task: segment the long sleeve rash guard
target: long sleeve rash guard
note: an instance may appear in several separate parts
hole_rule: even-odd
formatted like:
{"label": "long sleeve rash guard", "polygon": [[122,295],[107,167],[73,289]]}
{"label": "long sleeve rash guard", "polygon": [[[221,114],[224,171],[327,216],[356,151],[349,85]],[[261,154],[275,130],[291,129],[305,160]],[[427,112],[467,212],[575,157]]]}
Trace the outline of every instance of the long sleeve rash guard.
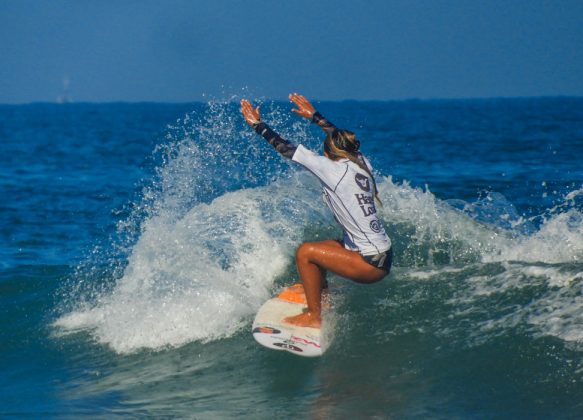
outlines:
{"label": "long sleeve rash guard", "polygon": [[[284,139],[264,123],[261,122],[254,127],[256,132],[261,135],[282,155],[302,165],[316,176],[322,184],[324,200],[345,232],[343,240],[345,248],[353,251],[357,251],[366,256],[378,254],[387,251],[391,246],[391,242],[385,231],[383,226],[378,217],[374,200],[373,181],[369,174],[349,159],[332,160],[324,156],[319,155],[307,149],[301,145],[296,146]],[[331,132],[337,128],[319,113],[315,113],[312,121],[317,124],[327,133]],[[363,158],[368,168],[372,169],[368,160]]]}

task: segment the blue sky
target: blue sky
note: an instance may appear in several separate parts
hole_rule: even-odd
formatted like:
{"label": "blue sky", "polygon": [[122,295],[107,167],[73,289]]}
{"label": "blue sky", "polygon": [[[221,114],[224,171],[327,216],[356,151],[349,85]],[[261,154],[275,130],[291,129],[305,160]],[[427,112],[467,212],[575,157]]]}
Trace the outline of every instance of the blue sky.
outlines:
{"label": "blue sky", "polygon": [[388,100],[414,98],[462,98],[473,97],[583,95],[583,1],[579,0],[455,0],[366,0],[296,0],[292,1],[150,0],[70,0],[0,0],[0,103],[23,103],[37,101],[52,101],[63,92],[63,79],[69,79],[69,93],[75,101],[159,101],[168,102],[201,101],[243,94],[281,100],[291,91],[299,91],[310,97],[323,100],[360,99]]}

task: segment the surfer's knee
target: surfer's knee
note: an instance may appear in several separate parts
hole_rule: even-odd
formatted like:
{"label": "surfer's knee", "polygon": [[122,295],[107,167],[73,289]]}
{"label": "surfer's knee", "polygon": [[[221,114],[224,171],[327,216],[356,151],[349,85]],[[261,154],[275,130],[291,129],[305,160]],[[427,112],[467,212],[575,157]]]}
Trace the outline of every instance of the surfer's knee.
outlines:
{"label": "surfer's knee", "polygon": [[314,243],[310,242],[304,242],[297,248],[296,253],[296,260],[299,261],[309,261],[311,260],[314,253],[316,247]]}

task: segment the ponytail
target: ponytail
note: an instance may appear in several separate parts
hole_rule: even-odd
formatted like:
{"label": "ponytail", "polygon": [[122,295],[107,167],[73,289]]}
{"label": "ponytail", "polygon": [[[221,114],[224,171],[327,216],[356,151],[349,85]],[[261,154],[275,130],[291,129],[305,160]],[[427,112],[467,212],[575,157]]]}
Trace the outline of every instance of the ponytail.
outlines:
{"label": "ponytail", "polygon": [[324,143],[324,150],[332,159],[345,158],[356,164],[369,175],[372,180],[374,197],[381,207],[383,206],[379,197],[375,179],[364,159],[363,155],[359,151],[360,143],[353,132],[346,130],[334,130],[333,132],[329,133]]}

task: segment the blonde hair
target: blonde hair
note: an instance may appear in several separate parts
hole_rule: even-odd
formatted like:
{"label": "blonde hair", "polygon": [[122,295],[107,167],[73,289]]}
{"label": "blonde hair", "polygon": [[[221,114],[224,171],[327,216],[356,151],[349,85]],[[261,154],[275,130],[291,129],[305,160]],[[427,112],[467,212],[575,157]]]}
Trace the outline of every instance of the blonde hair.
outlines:
{"label": "blonde hair", "polygon": [[348,130],[339,129],[328,133],[324,143],[324,149],[327,155],[332,159],[345,158],[356,164],[368,174],[372,180],[374,197],[382,208],[382,203],[378,195],[378,191],[374,177],[365,162],[362,154],[359,152],[360,142],[354,133]]}

